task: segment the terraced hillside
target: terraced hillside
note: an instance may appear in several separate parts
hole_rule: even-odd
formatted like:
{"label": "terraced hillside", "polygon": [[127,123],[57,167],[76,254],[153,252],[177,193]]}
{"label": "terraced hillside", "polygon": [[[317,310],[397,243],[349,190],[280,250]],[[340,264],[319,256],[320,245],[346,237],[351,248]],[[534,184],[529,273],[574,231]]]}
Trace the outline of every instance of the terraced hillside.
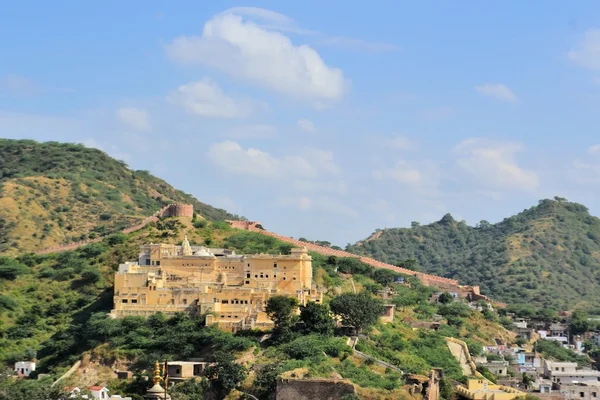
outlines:
{"label": "terraced hillside", "polygon": [[138,223],[168,203],[179,202],[193,204],[197,213],[210,220],[221,220],[233,217],[231,214],[203,203],[145,171],[132,171],[125,163],[115,160],[99,150],[87,148],[81,145],[52,142],[42,143],[26,140],[14,140],[0,139],[0,254],[17,254],[24,251],[31,251],[104,235]]}

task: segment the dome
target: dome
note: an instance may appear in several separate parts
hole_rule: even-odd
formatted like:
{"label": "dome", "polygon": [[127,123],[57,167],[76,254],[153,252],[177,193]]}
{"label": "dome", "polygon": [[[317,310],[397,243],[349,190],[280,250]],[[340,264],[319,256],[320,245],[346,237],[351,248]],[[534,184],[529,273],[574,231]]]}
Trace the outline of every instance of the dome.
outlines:
{"label": "dome", "polygon": [[208,249],[204,248],[206,247],[202,247],[193,254],[196,256],[207,257],[212,256],[214,255],[206,250]]}

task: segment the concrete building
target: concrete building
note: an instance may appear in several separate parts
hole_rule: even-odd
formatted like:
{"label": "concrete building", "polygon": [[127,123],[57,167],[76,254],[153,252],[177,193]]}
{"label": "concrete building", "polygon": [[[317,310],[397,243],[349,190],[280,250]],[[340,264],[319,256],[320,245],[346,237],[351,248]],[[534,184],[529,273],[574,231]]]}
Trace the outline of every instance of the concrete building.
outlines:
{"label": "concrete building", "polygon": [[563,396],[564,400],[597,400],[600,394],[600,387],[597,385],[593,385],[582,383],[575,383],[569,384],[561,385],[559,391]]}
{"label": "concrete building", "polygon": [[181,246],[170,244],[151,244],[142,246],[138,261],[121,264],[114,280],[114,309],[110,312],[113,317],[136,315],[148,316],[158,312],[169,314],[180,312],[207,314],[207,324],[217,323],[221,329],[235,331],[242,329],[267,329],[272,327],[272,323],[265,313],[265,305],[269,298],[276,295],[285,295],[298,298],[300,304],[305,304],[309,301],[322,302],[322,293],[312,281],[312,259],[305,248],[293,248],[290,255],[269,255],[265,254],[239,255],[224,249],[214,249],[190,245],[186,237]]}
{"label": "concrete building", "polygon": [[28,377],[29,376],[31,372],[35,371],[36,367],[36,363],[28,361],[22,361],[20,362],[16,362],[15,365],[14,369],[17,374]]}
{"label": "concrete building", "polygon": [[555,386],[576,383],[583,383],[599,385],[600,383],[600,371],[588,369],[577,369],[577,363],[565,362],[554,362],[545,360],[544,365],[544,377],[551,380]]}
{"label": "concrete building", "polygon": [[173,384],[189,379],[202,376],[206,367],[207,367],[208,363],[204,362],[182,361],[172,361],[167,363],[167,367],[169,382]]}
{"label": "concrete building", "polygon": [[509,364],[508,361],[504,361],[498,360],[500,361],[495,361],[476,363],[477,366],[482,366],[487,368],[490,372],[499,377],[503,377],[508,375],[508,368]]}

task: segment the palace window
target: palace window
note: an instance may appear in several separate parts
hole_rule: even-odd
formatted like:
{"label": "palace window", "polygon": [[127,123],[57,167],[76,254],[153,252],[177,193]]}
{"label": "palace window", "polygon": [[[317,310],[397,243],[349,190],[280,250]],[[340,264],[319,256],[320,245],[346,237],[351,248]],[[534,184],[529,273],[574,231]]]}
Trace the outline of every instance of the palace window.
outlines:
{"label": "palace window", "polygon": [[122,303],[128,303],[128,299],[122,299]]}
{"label": "palace window", "polygon": [[250,272],[249,274],[248,272],[246,275],[247,278],[250,278],[251,276]]}
{"label": "palace window", "polygon": [[132,299],[131,302],[133,304],[137,304],[138,300],[137,302],[137,299]]}
{"label": "palace window", "polygon": [[274,268],[277,268],[277,262],[274,262]]}
{"label": "palace window", "polygon": [[246,284],[250,284],[250,281],[248,280],[245,281]]}
{"label": "palace window", "polygon": [[229,304],[229,301],[227,300],[222,300],[222,304]]}
{"label": "palace window", "polygon": [[187,299],[183,299],[183,304],[186,305],[187,305]]}

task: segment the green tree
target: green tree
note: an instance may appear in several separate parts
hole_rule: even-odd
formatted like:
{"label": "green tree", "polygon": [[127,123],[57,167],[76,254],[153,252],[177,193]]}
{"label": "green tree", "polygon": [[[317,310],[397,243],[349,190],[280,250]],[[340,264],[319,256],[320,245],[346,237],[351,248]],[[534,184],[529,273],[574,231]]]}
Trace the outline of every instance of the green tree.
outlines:
{"label": "green tree", "polygon": [[286,296],[273,296],[267,302],[265,310],[268,316],[274,322],[274,328],[272,334],[273,341],[278,342],[283,342],[289,340],[291,337],[292,316],[298,305],[298,299]]}
{"label": "green tree", "polygon": [[331,315],[330,309],[327,305],[314,302],[308,302],[307,305],[300,308],[300,319],[303,331],[307,334],[313,333],[328,336],[333,334],[335,323]]}
{"label": "green tree", "polygon": [[582,334],[586,332],[590,329],[590,325],[589,316],[586,311],[578,310],[573,313],[570,324],[570,328],[571,334],[575,335]]}
{"label": "green tree", "polygon": [[205,380],[201,380],[191,379],[177,384],[170,389],[169,392],[172,400],[200,400],[204,398],[204,394],[209,385]]}
{"label": "green tree", "polygon": [[240,364],[236,363],[234,358],[230,353],[222,352],[217,352],[215,355],[215,364],[206,368],[206,377],[210,380],[213,387],[220,397],[221,398],[235,388],[246,378],[247,372],[246,368]]}
{"label": "green tree", "polygon": [[385,309],[382,300],[371,296],[368,292],[363,291],[357,294],[345,293],[336,297],[332,300],[330,305],[333,312],[341,317],[344,324],[353,328],[357,334],[368,328],[377,322]]}
{"label": "green tree", "polygon": [[453,297],[450,293],[446,292],[444,292],[439,296],[438,300],[441,304],[445,304],[453,302],[454,298]]}

